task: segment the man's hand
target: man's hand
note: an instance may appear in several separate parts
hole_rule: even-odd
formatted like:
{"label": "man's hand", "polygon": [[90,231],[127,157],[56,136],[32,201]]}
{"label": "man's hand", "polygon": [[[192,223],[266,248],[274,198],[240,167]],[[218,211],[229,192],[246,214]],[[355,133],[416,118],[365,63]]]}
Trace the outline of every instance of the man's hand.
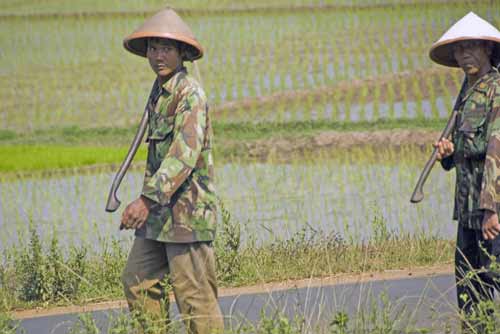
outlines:
{"label": "man's hand", "polygon": [[146,220],[148,216],[150,207],[154,202],[142,196],[132,202],[127,206],[122,215],[121,223],[121,227],[125,229],[137,229],[142,227]]}
{"label": "man's hand", "polygon": [[500,225],[498,221],[498,216],[496,212],[485,210],[484,216],[482,224],[482,228],[483,238],[486,240],[492,240],[496,238],[500,232]]}
{"label": "man's hand", "polygon": [[433,146],[434,147],[438,149],[437,154],[437,159],[440,161],[445,158],[453,154],[454,150],[454,144],[449,140],[445,138],[444,138],[439,141],[434,143]]}

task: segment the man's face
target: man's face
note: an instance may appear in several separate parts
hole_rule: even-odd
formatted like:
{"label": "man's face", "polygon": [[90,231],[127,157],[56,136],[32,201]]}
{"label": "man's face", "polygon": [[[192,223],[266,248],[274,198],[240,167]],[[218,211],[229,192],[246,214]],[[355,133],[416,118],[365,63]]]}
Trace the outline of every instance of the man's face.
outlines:
{"label": "man's face", "polygon": [[490,66],[491,46],[484,41],[478,40],[464,40],[466,41],[461,41],[454,44],[453,47],[454,56],[458,64],[463,70],[466,74],[473,75],[479,73],[481,69]]}
{"label": "man's face", "polygon": [[182,58],[175,42],[171,40],[167,39],[157,38],[153,38],[148,40],[147,54],[146,54],[152,69],[159,77],[164,77],[168,75],[178,67],[182,65]]}

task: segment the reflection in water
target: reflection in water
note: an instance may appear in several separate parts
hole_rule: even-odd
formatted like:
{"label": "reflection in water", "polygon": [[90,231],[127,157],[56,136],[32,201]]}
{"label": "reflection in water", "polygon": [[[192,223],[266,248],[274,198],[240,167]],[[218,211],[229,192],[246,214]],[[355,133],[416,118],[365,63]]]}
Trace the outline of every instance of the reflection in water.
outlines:
{"label": "reflection in water", "polygon": [[[340,232],[343,236],[357,240],[368,237],[371,232],[371,222],[374,215],[382,215],[387,221],[389,229],[408,232],[423,231],[450,238],[454,235],[455,227],[451,220],[452,204],[453,173],[446,174],[438,168],[431,175],[426,188],[426,198],[418,205],[409,204],[409,199],[420,168],[406,165],[370,164],[355,165],[324,159],[309,163],[296,162],[284,164],[253,163],[247,164],[228,163],[217,168],[217,184],[218,192],[235,220],[242,224],[243,238],[253,237],[260,241],[276,236],[286,238],[307,224],[318,230]],[[113,214],[105,213],[104,208],[113,173],[66,176],[47,179],[27,179],[0,183],[0,238],[2,247],[16,241],[32,223],[41,234],[46,236],[57,230],[61,241],[70,244],[83,240],[93,242],[100,237],[121,236],[128,241],[133,233],[118,231],[120,215],[127,203],[140,193],[143,172],[131,172],[125,178],[119,191],[119,197],[122,202],[120,209]]]}

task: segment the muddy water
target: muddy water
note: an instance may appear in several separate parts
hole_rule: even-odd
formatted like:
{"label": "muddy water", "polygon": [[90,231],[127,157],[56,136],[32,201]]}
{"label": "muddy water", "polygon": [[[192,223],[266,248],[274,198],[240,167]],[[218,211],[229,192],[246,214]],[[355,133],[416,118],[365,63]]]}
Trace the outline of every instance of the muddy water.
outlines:
{"label": "muddy water", "polygon": [[[426,188],[427,198],[419,205],[409,204],[409,198],[420,169],[407,164],[395,165],[384,163],[358,164],[323,159],[307,163],[299,161],[283,164],[257,163],[248,164],[228,163],[217,167],[217,189],[234,220],[242,225],[244,241],[251,237],[262,242],[276,236],[286,238],[308,225],[313,230],[339,233],[346,238],[357,240],[369,238],[374,232],[386,229],[395,233],[423,231],[449,238],[453,237],[455,226],[451,220],[453,179],[453,173],[446,174],[437,168],[431,175]],[[119,235],[127,241],[131,238],[132,232],[118,232],[119,219],[126,204],[140,194],[143,172],[130,172],[124,180],[118,195],[123,204],[116,213],[110,214],[103,211],[113,173],[85,174],[38,179],[24,179],[0,183],[0,240],[2,249],[22,237],[31,224],[45,237],[54,231],[58,232],[60,240],[69,244],[85,241],[95,242],[100,238]],[[384,226],[371,226],[375,215],[386,222]]]}

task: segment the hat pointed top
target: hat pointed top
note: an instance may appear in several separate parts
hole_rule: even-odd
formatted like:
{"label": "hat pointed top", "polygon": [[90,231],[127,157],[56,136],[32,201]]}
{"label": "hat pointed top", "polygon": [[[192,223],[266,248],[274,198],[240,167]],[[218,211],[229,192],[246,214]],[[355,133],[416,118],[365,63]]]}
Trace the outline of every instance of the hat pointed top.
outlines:
{"label": "hat pointed top", "polygon": [[175,40],[183,43],[187,46],[184,60],[193,61],[203,56],[203,50],[201,45],[196,39],[190,28],[172,8],[167,7],[148,19],[137,29],[130,35],[125,38],[123,42],[124,47],[129,51],[140,56],[146,57],[147,43],[148,38],[165,38]]}
{"label": "hat pointed top", "polygon": [[480,40],[491,41],[495,43],[494,54],[492,57],[493,62],[496,67],[497,61],[500,60],[500,32],[491,24],[477,15],[473,12],[469,12],[446,31],[440,39],[432,45],[429,54],[432,60],[442,65],[453,67],[459,67],[454,57],[452,47],[453,43],[465,40]]}

